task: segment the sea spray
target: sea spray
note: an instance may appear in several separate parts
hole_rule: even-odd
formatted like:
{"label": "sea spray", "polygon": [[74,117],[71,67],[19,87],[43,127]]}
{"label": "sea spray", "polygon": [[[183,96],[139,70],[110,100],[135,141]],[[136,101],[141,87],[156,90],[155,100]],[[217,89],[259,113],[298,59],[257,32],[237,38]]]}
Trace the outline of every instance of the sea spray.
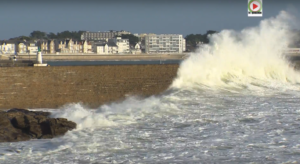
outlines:
{"label": "sea spray", "polygon": [[300,82],[300,74],[292,68],[282,54],[283,50],[286,49],[292,40],[291,38],[289,22],[292,22],[294,18],[286,12],[282,11],[277,17],[268,19],[261,21],[260,25],[256,27],[247,28],[239,32],[231,30],[224,30],[219,33],[210,36],[210,44],[202,47],[196,52],[191,54],[189,58],[183,61],[178,71],[178,75],[171,87],[178,88],[193,88],[197,87],[201,88],[205,87],[215,89],[225,88],[252,89],[258,89],[262,87],[268,87],[275,88],[296,84]]}
{"label": "sea spray", "polygon": [[106,104],[101,106],[97,109],[91,109],[87,107],[80,103],[69,104],[63,107],[59,110],[53,111],[52,117],[57,117],[57,116],[69,119],[77,123],[77,129],[89,128],[100,127],[104,127],[120,125],[124,125],[134,123],[138,120],[143,118],[150,113],[154,114],[160,110],[159,106],[160,102],[160,99],[154,96],[144,99],[138,97],[129,97],[123,101],[119,102],[115,102],[110,104]]}

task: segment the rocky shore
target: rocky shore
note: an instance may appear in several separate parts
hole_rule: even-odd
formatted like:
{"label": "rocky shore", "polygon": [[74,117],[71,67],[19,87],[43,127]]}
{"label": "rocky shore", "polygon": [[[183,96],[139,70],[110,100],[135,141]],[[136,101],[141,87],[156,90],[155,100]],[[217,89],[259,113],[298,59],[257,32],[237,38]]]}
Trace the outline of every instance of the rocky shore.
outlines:
{"label": "rocky shore", "polygon": [[11,109],[7,111],[0,111],[0,142],[11,142],[24,141],[32,139],[50,139],[59,136],[64,135],[68,131],[76,128],[76,123],[75,123],[64,118],[50,118],[50,112],[35,111],[31,111],[24,109],[18,109],[14,108],[16,109]]}

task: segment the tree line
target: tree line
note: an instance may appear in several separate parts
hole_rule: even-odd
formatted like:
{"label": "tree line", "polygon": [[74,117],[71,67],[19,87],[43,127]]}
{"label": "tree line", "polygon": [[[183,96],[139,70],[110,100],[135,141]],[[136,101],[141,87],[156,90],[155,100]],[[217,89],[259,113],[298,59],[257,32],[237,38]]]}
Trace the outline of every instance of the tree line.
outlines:
{"label": "tree line", "polygon": [[[11,40],[24,40],[29,41],[39,39],[47,39],[45,40],[52,39],[62,39],[71,38],[75,40],[81,40],[81,35],[86,31],[65,31],[56,33],[56,34],[52,32],[48,33],[40,31],[32,31],[29,36],[21,36],[13,38],[8,39]],[[135,36],[132,34],[122,34],[121,37],[123,39],[129,39],[130,44],[133,45],[138,42],[139,42],[139,38]]]}
{"label": "tree line", "polygon": [[32,31],[29,36],[21,36],[13,38],[8,39],[11,40],[29,40],[27,41],[38,39],[62,39],[71,38],[77,40],[81,40],[81,34],[86,31],[65,31],[56,33],[56,34],[52,32],[48,33],[40,31]]}
{"label": "tree line", "polygon": [[187,44],[192,46],[196,46],[198,42],[209,43],[208,35],[213,34],[218,32],[216,31],[210,30],[208,31],[204,34],[190,34],[185,37],[186,41]]}

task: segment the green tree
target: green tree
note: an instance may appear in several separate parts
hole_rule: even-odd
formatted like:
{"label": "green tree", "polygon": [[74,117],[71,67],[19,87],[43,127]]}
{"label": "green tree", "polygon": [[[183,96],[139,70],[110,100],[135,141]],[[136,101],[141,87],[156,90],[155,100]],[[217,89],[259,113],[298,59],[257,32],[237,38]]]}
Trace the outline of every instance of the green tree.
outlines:
{"label": "green tree", "polygon": [[18,37],[8,39],[10,40],[21,41],[25,40],[28,41],[32,40],[33,39],[27,36],[20,36]]}
{"label": "green tree", "polygon": [[50,39],[57,39],[56,33],[55,35],[52,31],[51,33],[47,34],[47,38]]}
{"label": "green tree", "polygon": [[77,40],[81,40],[81,34],[86,31],[62,31],[64,32],[60,32],[56,34],[56,38],[59,39],[71,38]]}
{"label": "green tree", "polygon": [[187,44],[195,48],[198,42],[209,43],[209,41],[208,36],[212,34],[217,33],[217,31],[210,30],[208,31],[204,34],[203,35],[201,34],[190,34],[185,37],[186,41]]}
{"label": "green tree", "polygon": [[134,45],[139,42],[139,38],[137,37],[132,34],[123,34],[121,35],[122,39],[129,39],[129,41],[130,45]]}
{"label": "green tree", "polygon": [[45,32],[38,31],[34,31],[30,33],[30,37],[36,39],[43,39],[47,38],[47,36]]}
{"label": "green tree", "polygon": [[216,33],[217,33],[217,31],[209,30],[204,34],[190,34],[185,37],[187,45],[187,50],[191,51],[195,50],[195,49],[197,45],[197,43],[201,42],[205,43],[209,43],[209,38],[208,40],[209,35]]}
{"label": "green tree", "polygon": [[213,34],[218,32],[216,31],[210,30],[205,33],[207,34],[204,34],[204,38],[203,41],[205,43],[209,43],[209,41],[208,36]]}

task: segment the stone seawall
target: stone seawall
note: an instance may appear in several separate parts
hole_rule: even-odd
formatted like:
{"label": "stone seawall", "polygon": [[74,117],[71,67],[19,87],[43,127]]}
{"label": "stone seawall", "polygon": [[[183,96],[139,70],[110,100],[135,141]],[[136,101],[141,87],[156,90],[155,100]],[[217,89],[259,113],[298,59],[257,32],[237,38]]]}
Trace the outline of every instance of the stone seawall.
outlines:
{"label": "stone seawall", "polygon": [[103,104],[124,99],[126,95],[133,95],[148,96],[159,93],[167,89],[176,76],[179,65],[175,64],[168,65],[125,65],[103,66],[73,66],[41,67],[0,67],[0,109],[21,108],[57,108],[66,104],[81,102],[93,108],[98,107]]}

